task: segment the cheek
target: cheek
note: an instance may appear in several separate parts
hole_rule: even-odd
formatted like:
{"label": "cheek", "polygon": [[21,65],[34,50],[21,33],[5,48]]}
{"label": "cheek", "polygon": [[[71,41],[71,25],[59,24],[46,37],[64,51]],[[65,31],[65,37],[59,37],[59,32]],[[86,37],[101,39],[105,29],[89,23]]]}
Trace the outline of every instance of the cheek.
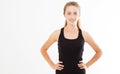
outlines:
{"label": "cheek", "polygon": [[73,16],[66,14],[63,16],[67,19],[77,19],[75,20],[79,19],[79,15],[77,14],[73,14]]}
{"label": "cheek", "polygon": [[64,15],[65,18],[68,19],[71,17],[68,15]]}

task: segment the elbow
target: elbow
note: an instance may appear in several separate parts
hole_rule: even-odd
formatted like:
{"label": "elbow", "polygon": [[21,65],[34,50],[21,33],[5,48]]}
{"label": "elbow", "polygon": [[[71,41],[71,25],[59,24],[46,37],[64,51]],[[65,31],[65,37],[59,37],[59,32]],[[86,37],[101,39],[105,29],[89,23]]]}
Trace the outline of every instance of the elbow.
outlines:
{"label": "elbow", "polygon": [[100,58],[103,54],[102,50],[100,50],[95,53],[97,54]]}
{"label": "elbow", "polygon": [[44,50],[43,46],[40,50],[40,53],[43,55],[47,52],[45,48]]}
{"label": "elbow", "polygon": [[41,55],[42,54],[45,52],[43,48],[41,48],[40,51]]}

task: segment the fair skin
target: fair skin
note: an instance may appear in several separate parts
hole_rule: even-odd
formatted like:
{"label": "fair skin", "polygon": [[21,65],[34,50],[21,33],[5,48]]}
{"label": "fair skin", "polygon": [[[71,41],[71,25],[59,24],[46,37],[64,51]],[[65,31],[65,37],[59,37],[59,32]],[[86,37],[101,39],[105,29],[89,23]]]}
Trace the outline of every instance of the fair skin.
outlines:
{"label": "fair skin", "polygon": [[[65,16],[67,22],[67,26],[64,28],[64,32],[65,38],[72,39],[73,39],[77,38],[78,34],[77,20],[79,19],[79,9],[77,7],[73,6],[68,6],[66,9],[64,16]],[[59,61],[59,62],[55,64],[51,59],[48,54],[47,51],[52,44],[58,41],[59,36],[60,34],[60,30],[56,30],[52,33],[51,34],[47,40],[43,45],[41,48],[41,52],[43,56],[48,63],[53,69],[58,70],[62,70],[64,67],[64,65],[59,64],[63,62],[61,61]],[[93,39],[88,32],[82,31],[82,34],[85,41],[86,42],[92,47],[95,52],[94,56],[86,63],[83,63],[82,61],[78,61],[80,62],[78,65],[78,66],[80,69],[84,69],[89,67],[99,59],[102,54],[102,52],[100,48]]]}

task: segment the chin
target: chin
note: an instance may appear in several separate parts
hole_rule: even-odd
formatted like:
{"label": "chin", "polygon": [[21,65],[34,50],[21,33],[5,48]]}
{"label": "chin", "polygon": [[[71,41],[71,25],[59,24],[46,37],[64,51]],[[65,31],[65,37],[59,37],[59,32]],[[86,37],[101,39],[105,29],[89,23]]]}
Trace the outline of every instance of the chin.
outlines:
{"label": "chin", "polygon": [[73,25],[76,23],[74,22],[68,22]]}
{"label": "chin", "polygon": [[74,20],[69,21],[70,24],[75,24],[77,22]]}

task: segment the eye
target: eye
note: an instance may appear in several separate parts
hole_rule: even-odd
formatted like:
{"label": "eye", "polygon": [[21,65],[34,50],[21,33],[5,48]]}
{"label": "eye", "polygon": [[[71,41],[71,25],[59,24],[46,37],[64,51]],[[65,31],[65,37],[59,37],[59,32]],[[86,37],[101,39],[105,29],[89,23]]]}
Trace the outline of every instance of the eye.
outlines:
{"label": "eye", "polygon": [[68,12],[67,15],[71,15],[71,12]]}
{"label": "eye", "polygon": [[74,15],[77,15],[77,12],[74,12]]}

